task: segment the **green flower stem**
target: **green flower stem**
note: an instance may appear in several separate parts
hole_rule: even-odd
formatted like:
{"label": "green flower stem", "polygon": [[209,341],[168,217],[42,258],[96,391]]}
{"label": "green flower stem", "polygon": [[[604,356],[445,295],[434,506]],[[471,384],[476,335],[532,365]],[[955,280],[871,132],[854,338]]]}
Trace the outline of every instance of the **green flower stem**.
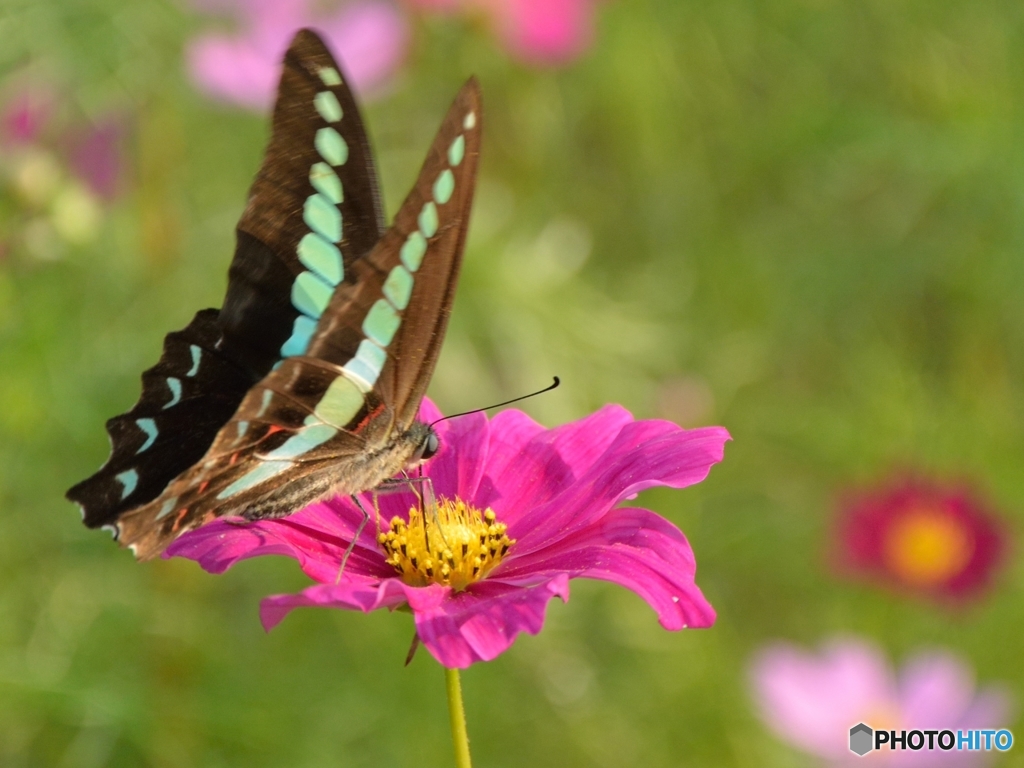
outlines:
{"label": "green flower stem", "polygon": [[460,679],[458,669],[445,668],[447,694],[448,698],[451,728],[456,760],[456,768],[471,768],[471,761]]}

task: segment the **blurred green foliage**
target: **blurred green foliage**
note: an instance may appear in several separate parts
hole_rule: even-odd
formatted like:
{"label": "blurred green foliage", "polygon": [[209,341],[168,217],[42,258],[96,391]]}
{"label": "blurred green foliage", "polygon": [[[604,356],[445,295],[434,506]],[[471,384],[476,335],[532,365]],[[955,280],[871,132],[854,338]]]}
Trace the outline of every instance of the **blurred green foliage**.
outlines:
{"label": "blurred green foliage", "polygon": [[[533,71],[511,64],[483,31],[457,18],[420,21],[406,67],[387,94],[365,108],[391,212],[407,191],[448,102],[469,73],[481,77],[486,103],[485,151],[469,246],[451,329],[431,393],[447,411],[476,406],[563,378],[563,388],[526,406],[549,426],[618,400],[639,416],[728,426],[735,439],[705,484],[680,492],[648,492],[641,500],[684,528],[699,558],[698,581],[720,613],[713,630],[667,634],[638,597],[608,585],[575,581],[570,605],[552,604],[544,632],[463,675],[475,759],[485,766],[786,766],[810,764],[769,735],[752,715],[744,672],[752,649],[774,637],[814,644],[839,631],[875,636],[898,659],[919,646],[946,646],[970,657],[982,681],[1004,680],[1024,700],[1022,570],[1015,559],[988,600],[955,613],[834,577],[827,558],[836,492],[907,466],[975,482],[1017,526],[1024,501],[1024,8],[1012,0],[868,2],[828,0],[621,0],[602,5],[597,44],[583,60],[561,72]],[[82,115],[120,109],[131,119],[132,190],[111,211],[98,241],[50,264],[10,255],[0,267],[0,764],[7,766],[317,766],[450,765],[442,670],[425,654],[401,668],[412,632],[409,616],[300,610],[267,636],[256,619],[261,596],[300,589],[307,582],[291,561],[263,558],[214,578],[190,562],[135,563],[101,534],[85,530],[62,494],[108,455],[102,422],[135,402],[141,371],[157,360],[163,335],[221,300],[237,217],[266,139],[267,121],[203,100],[183,75],[182,45],[201,24],[182,6],[159,0],[4,0],[0,8],[0,75],[30,67],[67,86]],[[1024,765],[1019,748],[1000,764]]]}

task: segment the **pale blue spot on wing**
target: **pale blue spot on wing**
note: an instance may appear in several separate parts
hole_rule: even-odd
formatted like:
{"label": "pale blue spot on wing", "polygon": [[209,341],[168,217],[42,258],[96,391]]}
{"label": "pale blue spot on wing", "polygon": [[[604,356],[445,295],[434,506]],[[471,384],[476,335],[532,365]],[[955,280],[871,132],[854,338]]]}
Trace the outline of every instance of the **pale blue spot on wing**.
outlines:
{"label": "pale blue spot on wing", "polygon": [[281,356],[286,357],[298,356],[305,354],[317,325],[316,321],[304,315],[300,315],[294,320],[293,333],[281,348]]}
{"label": "pale blue spot on wing", "polygon": [[137,425],[147,436],[145,443],[136,451],[137,454],[142,453],[152,446],[158,435],[158,429],[154,419],[150,418],[143,418],[135,420]]}
{"label": "pale blue spot on wing", "polygon": [[285,441],[282,445],[265,455],[267,460],[296,459],[311,450],[328,441],[339,432],[336,428],[327,424],[318,424],[303,428]]}
{"label": "pale blue spot on wing", "polygon": [[323,91],[318,93],[314,98],[314,105],[317,111],[324,120],[328,122],[336,122],[342,118],[342,109],[334,93],[330,91]]}
{"label": "pale blue spot on wing", "polygon": [[265,461],[218,493],[217,498],[222,500],[249,489],[282,473],[294,465],[289,461]]}
{"label": "pale blue spot on wing", "polygon": [[412,274],[400,264],[394,267],[389,274],[383,286],[383,293],[390,303],[398,310],[404,310],[408,304],[414,282]]}
{"label": "pale blue spot on wing", "polygon": [[336,130],[330,127],[326,127],[318,130],[315,136],[314,145],[321,157],[333,166],[340,166],[346,162],[348,155],[348,148],[346,142]]}
{"label": "pale blue spot on wing", "polygon": [[342,81],[340,75],[336,69],[332,67],[321,67],[318,73],[321,80],[326,86],[336,86],[340,85]]}
{"label": "pale blue spot on wing", "polygon": [[419,269],[427,249],[427,241],[419,231],[415,231],[408,236],[400,251],[400,257],[404,265],[413,273]]}
{"label": "pale blue spot on wing", "polygon": [[315,408],[315,415],[327,423],[342,429],[352,421],[365,404],[365,398],[358,385],[346,375],[340,375],[332,382]]}
{"label": "pale blue spot on wing", "polygon": [[344,273],[342,257],[338,248],[315,233],[307,233],[298,244],[297,251],[300,262],[330,284],[335,286],[341,282]]}
{"label": "pale blue spot on wing", "polygon": [[249,422],[244,420],[242,421],[238,421],[236,425],[237,434],[239,438],[243,436],[248,429]]}
{"label": "pale blue spot on wing", "polygon": [[387,360],[387,354],[386,350],[378,346],[367,338],[360,343],[355,359],[359,359],[365,362],[368,366],[379,374]]}
{"label": "pale blue spot on wing", "polygon": [[174,508],[177,501],[177,497],[175,497],[165,501],[155,519],[155,520],[159,520],[167,516]]}
{"label": "pale blue spot on wing", "polygon": [[436,205],[432,202],[427,202],[423,207],[418,218],[419,231],[427,238],[433,237],[437,231],[439,222]]}
{"label": "pale blue spot on wing", "polygon": [[292,286],[291,297],[292,302],[296,309],[308,316],[316,319],[320,317],[328,305],[334,288],[324,282],[312,272],[302,272],[298,276]]}
{"label": "pale blue spot on wing", "polygon": [[262,418],[266,412],[273,396],[273,391],[269,389],[263,390],[261,406],[255,417],[258,418]]}
{"label": "pale blue spot on wing", "polygon": [[438,177],[433,187],[433,196],[435,201],[439,204],[445,204],[450,200],[453,193],[455,184],[454,177],[451,170],[445,169]]}
{"label": "pale blue spot on wing", "polygon": [[340,213],[336,206],[321,194],[317,193],[308,197],[304,205],[303,214],[303,220],[313,231],[319,234],[327,240],[336,243],[340,241],[342,236],[342,222]]}
{"label": "pale blue spot on wing", "polygon": [[353,358],[343,366],[342,372],[355,384],[357,388],[363,392],[369,392],[373,387],[378,376],[378,372],[369,367],[365,362],[357,358]]}
{"label": "pale blue spot on wing", "polygon": [[195,345],[190,345],[190,351],[193,363],[191,368],[186,374],[187,377],[192,377],[196,375],[199,368],[201,357],[201,349]]}
{"label": "pale blue spot on wing", "polygon": [[344,198],[343,188],[340,180],[335,172],[327,163],[317,162],[311,166],[309,177],[311,185],[331,202],[335,204],[340,204]]}
{"label": "pale blue spot on wing", "polygon": [[125,499],[133,493],[137,486],[139,478],[138,472],[134,469],[131,469],[115,475],[115,479],[123,486],[121,494],[121,500]]}
{"label": "pale blue spot on wing", "polygon": [[174,377],[169,377],[165,380],[172,395],[172,400],[163,406],[164,411],[176,405],[180,402],[182,394],[182,384],[180,380]]}
{"label": "pale blue spot on wing", "polygon": [[387,352],[367,338],[361,342],[356,354],[342,369],[347,372],[356,384],[358,388],[364,391],[369,391],[375,384],[387,359]]}
{"label": "pale blue spot on wing", "polygon": [[367,314],[362,326],[363,333],[380,347],[387,347],[391,341],[400,323],[400,317],[392,306],[384,299],[378,299]]}
{"label": "pale blue spot on wing", "polygon": [[461,163],[464,157],[465,149],[465,138],[460,134],[451,144],[448,151],[448,159],[451,166],[456,167]]}

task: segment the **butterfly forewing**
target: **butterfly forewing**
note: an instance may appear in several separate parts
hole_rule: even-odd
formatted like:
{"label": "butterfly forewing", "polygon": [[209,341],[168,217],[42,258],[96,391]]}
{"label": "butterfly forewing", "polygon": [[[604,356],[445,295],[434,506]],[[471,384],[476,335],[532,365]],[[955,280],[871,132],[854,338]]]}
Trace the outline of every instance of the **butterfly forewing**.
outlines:
{"label": "butterfly forewing", "polygon": [[223,309],[201,311],[187,328],[168,335],[161,361],[143,375],[143,395],[132,410],[107,422],[113,451],[109,460],[97,473],[72,488],[67,495],[82,506],[84,520],[91,528],[104,525],[160,496],[169,483],[201,459],[251,387],[285,357],[304,353],[335,284],[345,278],[345,270],[378,241],[384,226],[377,178],[367,137],[353,97],[336,62],[315,33],[305,29],[297,33],[285,57],[268,149],[238,228],[238,239]]}
{"label": "butterfly forewing", "polygon": [[313,31],[300,30],[286,54],[273,117],[272,136],[237,229],[238,246],[229,274],[229,285],[221,317],[227,347],[260,378],[281,358],[305,353],[308,342],[334,287],[344,279],[353,262],[373,247],[384,230],[382,205],[371,151],[356,103],[334,59]]}
{"label": "butterfly forewing", "polygon": [[368,254],[346,265],[345,279],[337,285],[313,333],[306,354],[288,357],[249,391],[232,419],[222,428],[204,458],[177,479],[153,502],[124,516],[119,522],[122,543],[133,547],[143,560],[159,552],[176,536],[221,515],[241,515],[251,519],[286,515],[329,493],[355,493],[370,489],[400,469],[412,453],[413,421],[435,365],[451,309],[467,228],[479,151],[481,121],[479,88],[473,79],[461,91],[437,135],[415,185],[390,228]]}

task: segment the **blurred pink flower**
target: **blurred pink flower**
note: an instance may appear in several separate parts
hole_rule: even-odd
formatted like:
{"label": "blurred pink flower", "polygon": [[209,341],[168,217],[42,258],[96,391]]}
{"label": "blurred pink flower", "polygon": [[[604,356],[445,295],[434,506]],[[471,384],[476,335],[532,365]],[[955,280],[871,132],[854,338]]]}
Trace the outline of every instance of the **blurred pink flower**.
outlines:
{"label": "blurred pink flower", "polygon": [[404,16],[389,2],[381,0],[361,0],[344,4],[328,15],[311,11],[309,0],[206,0],[200,7],[210,12],[228,12],[235,16],[242,28],[237,35],[207,34],[198,36],[188,44],[186,54],[190,75],[198,87],[212,97],[254,110],[266,110],[271,106],[280,73],[280,61],[296,29],[308,26],[318,30],[339,58],[354,89],[363,93],[379,87],[395,72],[405,54],[409,32]]}
{"label": "blurred pink flower", "polygon": [[[998,686],[976,691],[971,666],[946,651],[921,652],[907,662],[897,678],[878,647],[856,639],[837,639],[826,645],[819,656],[786,643],[768,647],[758,654],[750,670],[756,707],[762,719],[778,736],[806,753],[825,759],[832,766],[861,765],[862,758],[849,751],[849,730],[862,721],[876,730],[919,730],[998,729],[1006,726],[1011,707],[1009,695]],[[984,752],[890,750],[884,747],[868,754],[867,758],[893,766],[976,766],[987,758]]]}
{"label": "blurred pink flower", "polygon": [[22,144],[36,142],[45,127],[49,122],[53,111],[53,98],[51,93],[37,88],[27,88],[17,93],[5,103],[0,120],[0,136],[5,144]]}
{"label": "blurred pink flower", "polygon": [[[517,410],[502,411],[492,421],[479,413],[436,425],[442,450],[423,466],[439,496],[438,513],[424,521],[410,494],[378,496],[385,525],[366,525],[339,580],[339,566],[362,516],[347,497],[314,504],[286,518],[243,524],[220,519],[181,537],[165,554],[195,559],[208,571],[218,574],[240,560],[269,553],[293,557],[317,584],[296,594],[265,598],[260,614],[268,631],[297,606],[320,606],[365,611],[410,607],[420,640],[442,665],[461,668],[499,656],[523,630],[535,635],[542,627],[547,604],[555,595],[567,601],[569,578],[586,577],[614,582],[633,590],[653,607],[666,630],[711,626],[716,614],[694,582],[695,562],[691,547],[678,528],[649,510],[615,505],[652,486],[685,487],[701,481],[722,457],[728,434],[723,428],[685,430],[667,421],[636,421],[620,406],[607,406],[588,418],[548,431]],[[432,423],[441,414],[425,399],[419,418]]]}
{"label": "blurred pink flower", "polygon": [[939,599],[960,601],[977,597],[990,587],[995,571],[1004,562],[1009,542],[1003,526],[976,494],[963,487],[947,487],[926,478],[909,476],[897,478],[865,492],[854,494],[844,503],[837,527],[838,561],[847,571],[873,578],[892,587]]}
{"label": "blurred pink flower", "polygon": [[114,117],[106,117],[86,130],[77,130],[73,136],[69,136],[69,142],[72,147],[69,158],[71,167],[76,176],[88,185],[92,192],[102,199],[108,201],[115,199],[120,191],[123,173],[123,159],[122,144],[124,131],[122,122]]}
{"label": "blurred pink flower", "polygon": [[554,66],[566,64],[581,55],[592,43],[596,0],[407,0],[410,4],[425,11],[450,13],[457,11],[482,13],[487,18],[507,50],[520,60],[531,65]]}

